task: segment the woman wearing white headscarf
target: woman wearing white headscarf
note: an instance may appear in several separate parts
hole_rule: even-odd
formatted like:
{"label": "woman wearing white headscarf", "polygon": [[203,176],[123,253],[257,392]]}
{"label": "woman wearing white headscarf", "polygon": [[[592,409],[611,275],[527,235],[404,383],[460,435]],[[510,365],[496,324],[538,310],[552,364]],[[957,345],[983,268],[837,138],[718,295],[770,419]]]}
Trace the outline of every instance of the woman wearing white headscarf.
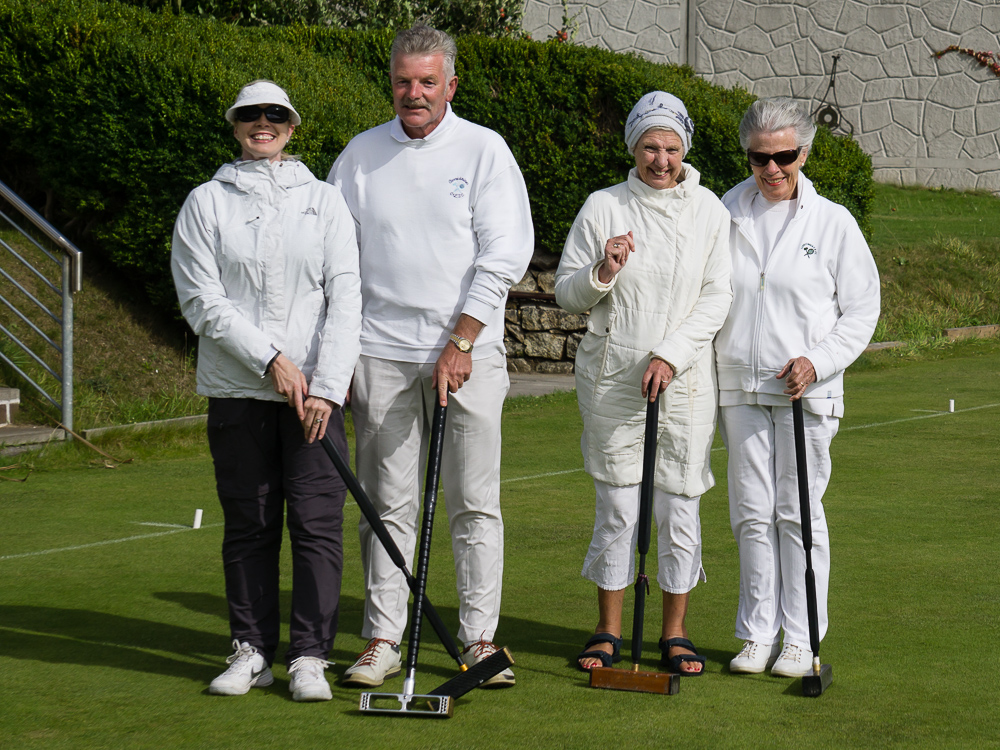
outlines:
{"label": "woman wearing white headscarf", "polygon": [[844,370],[861,354],[871,338],[879,315],[880,287],[876,265],[858,225],[847,209],[818,195],[807,177],[801,173],[817,129],[807,114],[792,98],[759,99],[748,109],[740,125],[740,138],[753,175],[729,191],[722,199],[732,215],[733,307],[715,342],[719,374],[721,431],[729,453],[728,473],[731,526],[740,550],[740,585],[735,635],[745,643],[729,667],[733,673],[761,673],[770,666],[773,676],[799,676],[809,672],[811,657],[791,402],[802,398],[811,504],[812,559],[817,591],[819,637],[827,631],[827,597],[830,568],[829,536],[822,500],[831,472],[829,448],[844,411]]}
{"label": "woman wearing white headscarf", "polygon": [[587,331],[576,356],[576,386],[584,427],[582,443],[586,471],[593,477],[597,497],[595,527],[581,575],[598,586],[599,625],[577,660],[582,670],[611,665],[619,656],[624,589],[633,581],[646,403],[661,394],[653,513],[658,527],[659,570],[657,581],[663,593],[662,664],[681,675],[702,675],[705,661],[688,638],[685,622],[689,593],[704,575],[701,563],[699,497],[715,483],[710,468],[710,448],[715,430],[716,392],[712,339],[724,321],[731,302],[728,214],[715,195],[699,184],[700,173],[682,160],[690,149],[694,126],[679,98],[657,90],[642,97],[626,119],[625,142],[635,162],[627,181],[592,194],[581,209],[567,238],[556,277],[556,300],[571,312],[590,311]]}
{"label": "woman wearing white headscarf", "polygon": [[305,165],[283,152],[300,118],[284,90],[270,81],[256,81],[243,87],[225,116],[242,151],[241,158],[219,168],[212,180],[192,190],[181,210],[173,234],[172,269],[182,312],[199,338],[197,391],[209,397],[208,436],[225,527],[222,549],[233,647],[229,668],[210,683],[210,694],[239,695],[274,682],[271,669],[279,639],[279,556],[286,515],[292,554],[292,599],[286,660],[293,700],[302,701],[330,700],[332,695],[324,674],[336,632],[342,568],[342,519],[346,488],[318,441],[327,433],[346,455],[347,448],[342,409],[360,351],[361,302],[358,253],[353,218],[337,189],[315,178]]}

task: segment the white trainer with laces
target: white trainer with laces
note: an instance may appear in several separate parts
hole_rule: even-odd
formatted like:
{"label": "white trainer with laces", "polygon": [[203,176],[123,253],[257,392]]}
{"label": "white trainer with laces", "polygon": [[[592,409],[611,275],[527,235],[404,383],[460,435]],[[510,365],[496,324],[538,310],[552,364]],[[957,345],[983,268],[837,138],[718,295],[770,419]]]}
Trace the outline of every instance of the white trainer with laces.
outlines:
{"label": "white trainer with laces", "polygon": [[209,692],[216,695],[244,695],[253,687],[264,687],[273,684],[273,675],[264,658],[255,648],[246,642],[241,644],[238,640],[233,640],[233,646],[236,652],[227,658],[229,668],[210,683]]}
{"label": "white trainer with laces", "polygon": [[398,643],[385,639],[373,638],[368,643],[353,666],[346,670],[343,681],[343,685],[361,687],[378,687],[386,680],[398,676],[401,672],[401,658]]}
{"label": "white trainer with laces", "polygon": [[324,673],[325,669],[330,666],[330,662],[320,658],[311,656],[301,656],[292,661],[288,669],[288,673],[291,678],[289,687],[294,701],[301,702],[327,701],[332,699],[332,693]]}
{"label": "white trainer with laces", "polygon": [[[462,652],[464,662],[470,667],[489,657],[498,650],[491,641],[481,640],[468,645]],[[479,687],[484,688],[494,688],[509,687],[515,685],[515,678],[511,669],[507,668],[482,683]]]}
{"label": "white trainer with laces", "polygon": [[771,645],[765,645],[748,639],[739,653],[730,663],[730,673],[757,674],[762,673],[778,658],[780,643],[776,642]]}
{"label": "white trainer with laces", "polygon": [[771,668],[772,676],[789,677],[800,677],[810,673],[811,669],[812,652],[796,645],[786,643],[783,648],[777,660]]}

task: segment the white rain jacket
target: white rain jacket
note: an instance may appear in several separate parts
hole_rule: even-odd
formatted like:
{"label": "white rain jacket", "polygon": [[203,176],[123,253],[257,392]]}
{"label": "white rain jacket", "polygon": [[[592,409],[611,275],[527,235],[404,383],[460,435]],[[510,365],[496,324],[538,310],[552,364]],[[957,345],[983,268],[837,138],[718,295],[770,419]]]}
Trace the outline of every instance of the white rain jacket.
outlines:
{"label": "white rain jacket", "polygon": [[[732,214],[731,237],[734,301],[729,317],[717,336],[715,346],[722,405],[733,403],[788,404],[784,380],[775,377],[792,357],[806,356],[815,368],[817,381],[807,388],[802,406],[815,414],[839,417],[843,416],[843,372],[868,345],[880,312],[880,284],[876,265],[859,227],[847,209],[818,195],[809,179],[799,173],[796,212],[768,256],[767,265],[762,268],[750,203],[759,190],[752,176],[726,193],[722,201]],[[749,400],[734,391],[759,395]]]}
{"label": "white rain jacket", "polygon": [[[715,484],[710,467],[710,449],[714,434],[717,405],[712,339],[725,319],[731,303],[729,237],[729,216],[716,196],[699,184],[700,174],[685,163],[683,182],[668,190],[650,188],[631,169],[627,182],[591,194],[578,214],[566,242],[556,276],[556,300],[564,308],[573,312],[591,311],[585,336],[579,346],[576,359],[576,386],[584,427],[582,444],[586,470],[595,480],[622,487],[641,482],[646,403],[641,394],[641,380],[652,357],[664,359],[676,369],[675,377],[660,398],[659,437],[655,485],[666,492],[697,497]],[[632,231],[636,248],[624,267],[608,285],[597,279],[607,238]]]}
{"label": "white rain jacket", "polygon": [[271,358],[279,351],[301,369],[309,384],[309,394],[343,404],[360,351],[361,301],[356,238],[353,219],[338,190],[316,179],[302,162],[255,160],[224,164],[210,181],[195,188],[186,199],[174,227],[171,266],[183,315],[199,338],[196,391],[205,396],[283,401],[264,371]]}

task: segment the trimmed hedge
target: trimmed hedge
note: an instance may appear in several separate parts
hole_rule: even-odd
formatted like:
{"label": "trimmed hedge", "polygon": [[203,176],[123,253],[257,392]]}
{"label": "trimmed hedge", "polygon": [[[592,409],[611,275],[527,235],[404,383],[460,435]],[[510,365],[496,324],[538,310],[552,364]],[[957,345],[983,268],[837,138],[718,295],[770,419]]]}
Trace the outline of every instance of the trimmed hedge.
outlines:
{"label": "trimmed hedge", "polygon": [[187,193],[240,153],[223,115],[241,85],[257,78],[271,78],[285,87],[303,118],[290,146],[321,179],[351,137],[393,116],[391,107],[378,90],[362,75],[337,60],[296,45],[263,37],[260,30],[90,0],[0,0],[0,125],[5,135],[2,157],[4,178],[34,198],[39,188],[55,196],[56,221],[82,236],[87,248],[103,254],[147,290],[152,303],[170,310],[177,306],[169,269],[169,246],[173,223]]}
{"label": "trimmed hedge", "polygon": [[[148,289],[153,302],[174,309],[174,297],[168,267],[170,233],[176,213],[187,192],[236,155],[236,145],[222,115],[240,85],[254,78],[272,78],[287,88],[304,119],[293,140],[293,149],[322,178],[352,135],[392,117],[388,65],[391,31],[359,32],[303,26],[243,28],[214,21],[149,11],[98,0],[52,0],[36,8],[34,0],[0,0],[0,123],[6,136],[0,170],[20,188],[31,185],[55,197],[55,204],[85,236],[88,248],[101,251]],[[702,182],[719,195],[750,174],[737,135],[739,119],[753,98],[744,91],[723,89],[699,79],[689,68],[654,64],[636,56],[553,42],[461,37],[459,43],[457,114],[503,133],[520,164],[528,186],[539,249],[559,253],[571,223],[587,194],[623,180],[633,162],[623,143],[624,120],[638,97],[653,89],[669,90],[685,101],[696,128],[689,160],[702,174]],[[805,170],[821,193],[847,206],[868,235],[873,196],[871,161],[852,140],[820,131]]]}

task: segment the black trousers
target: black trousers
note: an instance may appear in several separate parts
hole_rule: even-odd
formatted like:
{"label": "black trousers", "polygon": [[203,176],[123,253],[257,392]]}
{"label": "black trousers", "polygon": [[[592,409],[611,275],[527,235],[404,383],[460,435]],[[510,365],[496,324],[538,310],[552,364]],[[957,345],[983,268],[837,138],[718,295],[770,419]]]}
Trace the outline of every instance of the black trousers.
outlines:
{"label": "black trousers", "polygon": [[[292,552],[292,600],[290,622],[290,644],[286,654],[286,664],[303,655],[327,659],[336,634],[343,562],[342,527],[346,486],[318,442],[307,444],[295,411],[284,402],[211,398],[209,403],[208,436],[225,524],[222,552],[232,638],[254,645],[271,665],[277,648],[280,629],[279,596],[279,561],[285,509]],[[342,409],[332,413],[326,431],[344,455],[348,454]]]}

